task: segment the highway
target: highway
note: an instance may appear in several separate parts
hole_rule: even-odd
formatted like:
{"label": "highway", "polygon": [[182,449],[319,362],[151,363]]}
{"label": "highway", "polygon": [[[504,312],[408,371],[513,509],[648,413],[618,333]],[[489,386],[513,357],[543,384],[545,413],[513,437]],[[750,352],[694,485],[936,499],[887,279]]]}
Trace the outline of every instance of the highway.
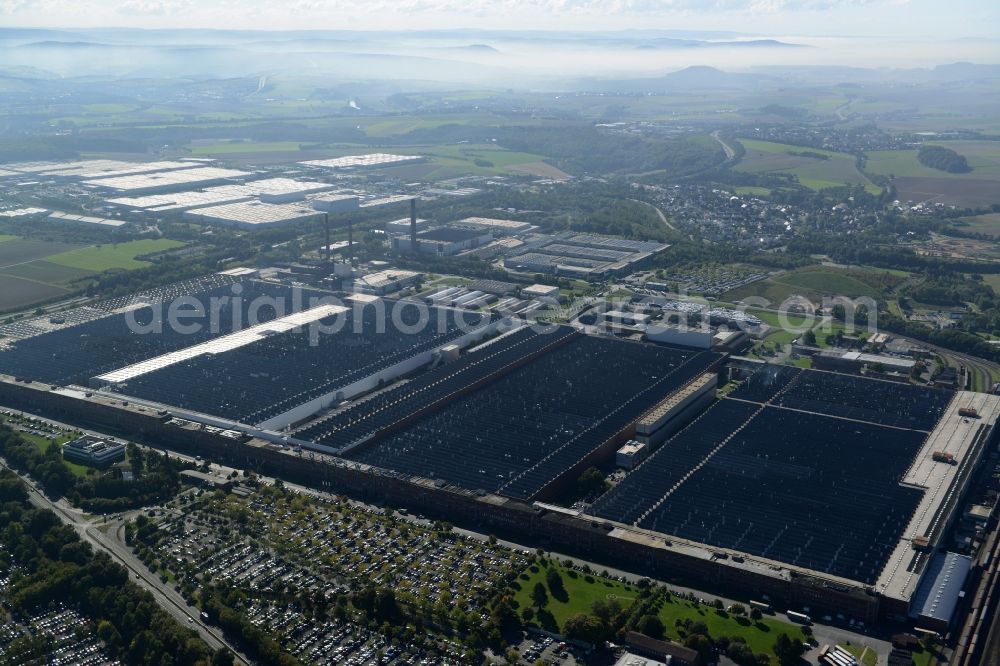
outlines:
{"label": "highway", "polygon": [[[131,551],[124,541],[124,528],[126,520],[137,515],[140,511],[122,513],[123,521],[112,520],[105,524],[70,505],[64,497],[54,501],[35,486],[31,480],[19,474],[29,491],[29,502],[37,508],[50,510],[65,524],[73,527],[82,540],[88,543],[97,551],[103,550],[127,570],[132,581],[152,594],[157,603],[183,626],[188,626],[196,631],[210,648],[216,650],[225,647],[234,653],[236,663],[251,664],[250,660],[227,641],[220,630],[203,622],[196,606],[189,607],[181,595],[169,585],[161,582]],[[11,469],[4,459],[0,457],[0,464]]]}

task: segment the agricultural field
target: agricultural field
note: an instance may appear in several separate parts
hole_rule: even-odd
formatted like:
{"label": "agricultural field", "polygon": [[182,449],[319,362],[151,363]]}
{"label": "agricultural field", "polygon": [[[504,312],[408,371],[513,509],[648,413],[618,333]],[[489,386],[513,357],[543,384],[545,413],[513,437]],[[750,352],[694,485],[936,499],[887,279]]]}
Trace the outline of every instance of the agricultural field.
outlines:
{"label": "agricultural field", "polygon": [[570,177],[558,169],[545,163],[543,155],[505,150],[494,145],[451,144],[449,145],[392,147],[386,149],[403,154],[419,154],[429,158],[423,163],[393,167],[382,170],[385,174],[407,180],[440,181],[467,175],[486,176],[517,172],[541,175],[561,180]]}
{"label": "agricultural field", "polygon": [[77,282],[108,269],[133,269],[151,265],[136,258],[152,253],[180,246],[180,242],[163,239],[148,239],[106,246],[91,246],[5,236],[0,237],[0,311],[12,311],[69,295],[77,288]]}
{"label": "agricultural field", "polygon": [[150,262],[138,259],[139,257],[183,246],[182,242],[166,239],[144,239],[111,245],[97,245],[74,249],[48,257],[48,261],[61,266],[88,271],[97,272],[114,269],[135,269],[149,266]]}
{"label": "agricultural field", "polygon": [[[855,158],[848,154],[764,141],[745,139],[738,139],[746,150],[745,155],[734,168],[740,171],[755,173],[791,174],[796,176],[800,184],[815,191],[848,185],[862,185],[871,193],[878,194],[881,190],[856,168]],[[824,156],[820,157],[812,156],[806,153]]]}
{"label": "agricultural field", "polygon": [[927,167],[919,162],[916,150],[898,151],[876,151],[869,154],[866,171],[892,178],[897,191],[897,198],[902,201],[942,203],[974,207],[1000,203],[1000,141],[940,141],[933,144],[949,148],[966,157],[972,171],[968,173],[950,173]]}
{"label": "agricultural field", "polygon": [[1000,237],[1000,213],[993,213],[961,219],[952,224],[954,227],[966,233],[980,234],[996,238]]}
{"label": "agricultural field", "polygon": [[1000,274],[984,274],[983,276],[984,282],[992,288],[993,288],[995,292],[1000,293]]}
{"label": "agricultural field", "polygon": [[191,146],[191,154],[198,156],[226,156],[245,153],[251,154],[281,152],[297,152],[301,150],[300,142],[286,141],[260,142],[252,141],[222,141],[202,144],[197,142]]}
{"label": "agricultural field", "polygon": [[68,283],[80,275],[70,269],[53,264],[45,259],[51,256],[80,247],[72,244],[4,236],[0,236],[0,311],[14,310],[59,297],[71,292]]}

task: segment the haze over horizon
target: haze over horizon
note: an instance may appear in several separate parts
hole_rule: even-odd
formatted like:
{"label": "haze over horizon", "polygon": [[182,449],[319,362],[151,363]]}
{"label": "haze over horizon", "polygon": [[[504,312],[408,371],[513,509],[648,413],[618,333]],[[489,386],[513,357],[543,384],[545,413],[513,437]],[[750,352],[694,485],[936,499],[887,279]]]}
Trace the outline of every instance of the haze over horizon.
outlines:
{"label": "haze over horizon", "polygon": [[935,35],[951,38],[994,37],[1000,32],[1000,12],[990,0],[958,0],[945,4],[931,0],[504,0],[495,3],[482,0],[376,0],[360,3],[349,0],[299,0],[284,3],[226,0],[95,0],[80,2],[61,0],[0,0],[0,26],[185,28],[288,30],[292,29],[373,30],[462,28],[532,30],[610,30],[633,29],[718,30],[749,34],[830,36]]}
{"label": "haze over horizon", "polygon": [[[5,58],[7,66],[32,66],[66,76],[91,73],[82,49],[78,55],[44,53],[36,60],[16,47],[40,48],[35,42],[56,41],[134,49],[132,54],[92,52],[92,57],[106,58],[109,65],[157,60],[138,48],[172,49],[212,45],[258,54],[247,58],[248,72],[231,71],[241,75],[260,71],[261,41],[283,53],[302,52],[304,70],[323,68],[326,54],[343,53],[431,58],[480,68],[481,72],[461,80],[497,79],[497,83],[511,82],[510,72],[537,77],[650,76],[701,64],[741,72],[756,66],[837,65],[889,68],[931,67],[960,61],[1000,64],[1000,10],[988,0],[957,0],[945,6],[931,0],[619,0],[505,0],[501,2],[438,0],[351,2],[347,0],[303,0],[275,5],[260,1],[124,0],[69,2],[62,0],[0,0],[0,26],[9,30],[0,40],[10,50]],[[269,36],[226,40],[195,31],[262,31]],[[18,27],[69,30],[68,36],[18,36]],[[188,30],[159,37],[136,30]],[[281,37],[287,42],[275,48],[277,32],[310,31]],[[760,41],[752,45],[727,42]],[[792,50],[787,45],[812,47]]]}

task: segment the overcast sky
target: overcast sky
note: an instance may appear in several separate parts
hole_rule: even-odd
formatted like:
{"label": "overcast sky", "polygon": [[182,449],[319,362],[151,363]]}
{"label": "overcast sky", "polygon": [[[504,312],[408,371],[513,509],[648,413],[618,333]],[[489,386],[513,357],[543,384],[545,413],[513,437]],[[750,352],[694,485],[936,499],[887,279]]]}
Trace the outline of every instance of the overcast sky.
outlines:
{"label": "overcast sky", "polygon": [[777,35],[929,35],[947,38],[1000,36],[1000,1],[991,0],[287,0],[0,0],[0,26],[87,27],[109,26],[272,29],[393,29],[454,28],[581,29],[585,30],[642,28],[718,30]]}

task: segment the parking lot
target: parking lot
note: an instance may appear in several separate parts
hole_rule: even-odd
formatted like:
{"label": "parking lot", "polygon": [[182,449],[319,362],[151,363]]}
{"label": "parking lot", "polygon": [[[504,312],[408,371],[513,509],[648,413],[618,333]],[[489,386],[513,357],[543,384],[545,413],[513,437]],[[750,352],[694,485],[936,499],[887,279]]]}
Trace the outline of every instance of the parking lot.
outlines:
{"label": "parking lot", "polygon": [[528,565],[524,553],[459,536],[445,526],[401,518],[389,512],[356,505],[337,497],[318,499],[266,487],[242,496],[208,491],[171,501],[166,508],[148,511],[135,523],[132,542],[138,555],[164,580],[171,582],[195,605],[202,586],[224,582],[244,593],[247,603],[242,612],[256,625],[266,628],[288,651],[309,663],[379,663],[420,664],[459,663],[467,647],[440,634],[421,635],[413,647],[387,641],[383,635],[349,623],[350,613],[341,613],[339,617],[304,613],[296,599],[326,599],[330,604],[370,585],[394,591],[396,602],[411,615],[448,623],[455,612],[474,622],[488,620],[486,605],[501,588]]}
{"label": "parking lot", "polygon": [[545,635],[524,633],[522,642],[514,645],[520,655],[519,663],[532,665],[541,660],[551,666],[575,666],[578,662],[575,655],[579,652],[579,648]]}
{"label": "parking lot", "polygon": [[[120,662],[111,660],[101,645],[94,631],[93,623],[73,610],[61,607],[24,617],[6,615],[4,611],[0,610],[0,617],[3,621],[0,630],[0,663],[8,664],[31,663],[44,663],[50,666],[117,666]],[[6,584],[6,579],[0,582],[0,599]]]}

